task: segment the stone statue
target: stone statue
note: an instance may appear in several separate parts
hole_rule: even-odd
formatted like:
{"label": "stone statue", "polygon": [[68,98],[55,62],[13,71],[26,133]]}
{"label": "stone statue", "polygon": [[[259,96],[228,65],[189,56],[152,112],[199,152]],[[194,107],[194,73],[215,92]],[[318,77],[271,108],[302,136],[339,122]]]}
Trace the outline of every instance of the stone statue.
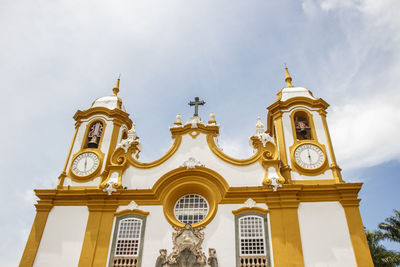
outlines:
{"label": "stone statue", "polygon": [[167,250],[165,249],[160,249],[160,257],[159,255],[156,261],[155,267],[162,267],[166,265],[167,261],[166,257],[167,255]]}
{"label": "stone statue", "polygon": [[218,267],[218,262],[216,254],[216,250],[213,248],[209,248],[209,257],[207,263],[210,267]]}

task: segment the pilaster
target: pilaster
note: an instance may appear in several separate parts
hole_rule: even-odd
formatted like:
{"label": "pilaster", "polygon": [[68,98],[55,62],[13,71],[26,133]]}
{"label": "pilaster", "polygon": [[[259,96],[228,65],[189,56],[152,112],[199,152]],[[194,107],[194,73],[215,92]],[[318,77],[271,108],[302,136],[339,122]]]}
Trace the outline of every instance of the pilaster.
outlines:
{"label": "pilaster", "polygon": [[53,206],[52,200],[40,200],[36,205],[36,214],[27,243],[20,262],[20,267],[29,267],[33,266],[45,227],[49,213]]}
{"label": "pilaster", "polygon": [[78,266],[80,267],[97,266],[106,266],[109,244],[111,236],[113,220],[114,220],[114,214],[118,206],[117,201],[107,200],[88,200],[89,216],[80,258]]}

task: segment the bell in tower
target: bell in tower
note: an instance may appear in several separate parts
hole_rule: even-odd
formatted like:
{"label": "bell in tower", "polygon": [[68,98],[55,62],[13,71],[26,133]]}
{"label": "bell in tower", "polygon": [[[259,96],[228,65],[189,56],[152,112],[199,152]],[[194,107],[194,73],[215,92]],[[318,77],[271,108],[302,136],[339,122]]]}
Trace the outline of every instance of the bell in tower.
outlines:
{"label": "bell in tower", "polygon": [[88,134],[88,140],[87,147],[90,148],[98,148],[99,143],[101,135],[103,130],[103,126],[101,122],[95,122],[90,128],[90,130]]}

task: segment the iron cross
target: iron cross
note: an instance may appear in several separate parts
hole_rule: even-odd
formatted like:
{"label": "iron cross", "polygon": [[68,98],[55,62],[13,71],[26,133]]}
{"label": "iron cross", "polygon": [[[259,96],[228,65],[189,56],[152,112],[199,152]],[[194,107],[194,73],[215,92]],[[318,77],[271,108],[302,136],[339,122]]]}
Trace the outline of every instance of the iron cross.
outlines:
{"label": "iron cross", "polygon": [[198,117],[198,106],[200,105],[204,105],[205,103],[202,99],[200,102],[199,97],[195,97],[195,101],[190,101],[188,104],[191,106],[195,106],[195,108],[194,117]]}

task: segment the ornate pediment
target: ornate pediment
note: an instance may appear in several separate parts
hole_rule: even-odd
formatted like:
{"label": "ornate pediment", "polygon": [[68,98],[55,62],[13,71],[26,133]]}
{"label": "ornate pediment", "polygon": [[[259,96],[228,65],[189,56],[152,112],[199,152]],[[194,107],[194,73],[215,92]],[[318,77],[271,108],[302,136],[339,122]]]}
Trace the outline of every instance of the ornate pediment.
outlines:
{"label": "ornate pediment", "polygon": [[167,252],[164,248],[160,250],[160,255],[156,261],[156,267],[216,267],[218,266],[216,254],[216,250],[212,248],[209,249],[209,256],[208,261],[203,251],[201,246],[203,242],[205,233],[201,232],[205,227],[193,228],[190,224],[186,224],[183,228],[174,227],[175,231],[172,236],[173,246],[173,250],[167,257]]}

